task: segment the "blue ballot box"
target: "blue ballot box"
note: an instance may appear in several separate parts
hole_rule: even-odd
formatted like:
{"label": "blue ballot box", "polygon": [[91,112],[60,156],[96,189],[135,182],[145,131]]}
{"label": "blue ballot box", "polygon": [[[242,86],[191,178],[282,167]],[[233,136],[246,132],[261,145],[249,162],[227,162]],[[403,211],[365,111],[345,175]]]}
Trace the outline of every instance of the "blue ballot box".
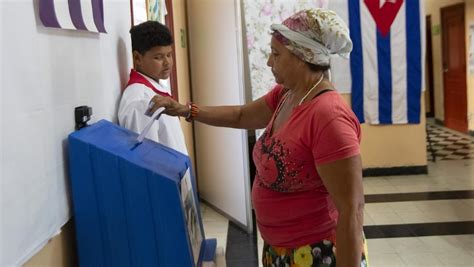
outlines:
{"label": "blue ballot box", "polygon": [[215,255],[216,239],[205,240],[196,191],[196,186],[188,156],[162,145],[146,139],[140,145],[136,144],[137,134],[107,121],[103,120],[88,127],[84,128],[69,135],[69,161],[75,226],[80,266],[90,267],[144,266],[165,266],[176,267],[199,266],[205,261],[212,261]]}

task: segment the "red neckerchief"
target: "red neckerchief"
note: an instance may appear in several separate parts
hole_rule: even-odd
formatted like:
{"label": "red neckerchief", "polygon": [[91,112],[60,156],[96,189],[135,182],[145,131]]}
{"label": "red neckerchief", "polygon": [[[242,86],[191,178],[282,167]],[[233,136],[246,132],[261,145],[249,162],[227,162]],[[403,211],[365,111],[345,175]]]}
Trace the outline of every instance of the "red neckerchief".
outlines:
{"label": "red neckerchief", "polygon": [[155,86],[142,75],[136,71],[132,69],[130,73],[130,77],[128,83],[127,82],[127,87],[132,84],[138,83],[146,86],[152,90],[157,94],[164,96],[172,97],[169,93],[158,90]]}

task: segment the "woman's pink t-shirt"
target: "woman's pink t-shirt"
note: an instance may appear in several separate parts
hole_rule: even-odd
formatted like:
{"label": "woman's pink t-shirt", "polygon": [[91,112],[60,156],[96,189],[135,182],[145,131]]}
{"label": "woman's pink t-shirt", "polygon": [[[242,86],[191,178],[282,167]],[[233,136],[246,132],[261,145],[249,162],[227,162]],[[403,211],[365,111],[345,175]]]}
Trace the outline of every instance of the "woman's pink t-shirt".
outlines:
{"label": "woman's pink t-shirt", "polygon": [[[338,214],[334,204],[316,170],[316,166],[354,156],[360,153],[359,147],[361,134],[360,125],[355,115],[336,91],[330,91],[323,94],[294,108],[290,117],[281,127],[269,135],[276,115],[275,112],[270,122],[264,132],[255,145],[253,152],[253,157],[257,170],[252,192],[252,199],[257,219],[257,223],[263,239],[271,245],[291,248],[318,242],[324,239],[335,241],[335,236]],[[283,98],[282,86],[277,85],[264,98],[271,109],[275,111]]]}

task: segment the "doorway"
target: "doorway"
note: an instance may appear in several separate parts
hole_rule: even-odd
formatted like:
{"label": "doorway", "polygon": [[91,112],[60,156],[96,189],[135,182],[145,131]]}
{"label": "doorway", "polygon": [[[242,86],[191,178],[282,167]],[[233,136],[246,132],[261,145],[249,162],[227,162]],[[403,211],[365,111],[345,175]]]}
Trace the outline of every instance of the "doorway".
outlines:
{"label": "doorway", "polygon": [[441,9],[442,47],[443,73],[444,99],[444,123],[446,127],[456,130],[460,132],[466,133],[468,129],[467,112],[467,95],[466,72],[465,17],[465,3],[461,3],[447,7]]}
{"label": "doorway", "polygon": [[432,34],[431,27],[432,29],[431,15],[427,15],[425,23],[426,31],[426,79],[425,104],[426,110],[426,117],[430,118],[434,117],[435,112],[434,97],[434,80],[433,67],[432,44]]}

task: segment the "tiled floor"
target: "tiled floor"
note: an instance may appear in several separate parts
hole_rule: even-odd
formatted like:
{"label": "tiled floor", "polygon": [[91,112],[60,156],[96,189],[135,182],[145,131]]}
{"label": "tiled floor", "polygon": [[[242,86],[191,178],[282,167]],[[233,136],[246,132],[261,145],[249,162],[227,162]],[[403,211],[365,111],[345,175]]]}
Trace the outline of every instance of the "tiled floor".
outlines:
{"label": "tiled floor", "polygon": [[201,203],[201,210],[203,221],[204,230],[206,238],[217,238],[217,246],[225,249],[227,240],[228,228],[229,220],[204,203]]}
{"label": "tiled floor", "polygon": [[[368,239],[370,267],[385,266],[474,266],[474,159],[469,160],[457,160],[429,162],[429,175],[364,178],[364,187],[366,195],[380,194],[386,196],[384,201],[383,196],[378,202],[366,203],[365,210],[365,225],[369,227],[391,228],[393,232],[405,228],[405,231],[398,231],[407,236],[400,237]],[[427,194],[425,199],[419,197],[424,194],[410,194],[413,200],[409,201],[410,197],[402,198],[398,196],[412,192],[440,192]],[[403,201],[386,201],[390,198]]]}
{"label": "tiled floor", "polygon": [[216,267],[226,267],[225,256],[225,251],[227,240],[228,229],[229,221],[223,216],[218,213],[213,209],[204,203],[200,203],[200,207],[202,215],[203,225],[206,239],[213,238],[217,238],[216,261]]}
{"label": "tiled floor", "polygon": [[427,141],[427,149],[430,162],[433,161],[433,157],[432,152],[434,152],[436,160],[449,160],[470,159],[474,159],[474,138],[440,126],[428,121],[427,125],[427,129],[428,139],[431,143],[431,148],[433,151],[430,150],[430,143]]}
{"label": "tiled floor", "polygon": [[[365,217],[365,230],[368,238],[369,260],[370,267],[403,266],[447,266],[452,267],[459,266],[474,266],[474,159],[454,160],[440,160],[428,163],[429,175],[371,177],[364,178],[364,188],[366,196]],[[218,246],[224,248],[233,240],[227,240],[226,232],[230,230],[226,219],[208,207],[204,206],[203,211],[206,237],[218,237]],[[250,266],[233,261],[228,262],[227,266]],[[258,238],[259,252],[261,251],[262,241]]]}

